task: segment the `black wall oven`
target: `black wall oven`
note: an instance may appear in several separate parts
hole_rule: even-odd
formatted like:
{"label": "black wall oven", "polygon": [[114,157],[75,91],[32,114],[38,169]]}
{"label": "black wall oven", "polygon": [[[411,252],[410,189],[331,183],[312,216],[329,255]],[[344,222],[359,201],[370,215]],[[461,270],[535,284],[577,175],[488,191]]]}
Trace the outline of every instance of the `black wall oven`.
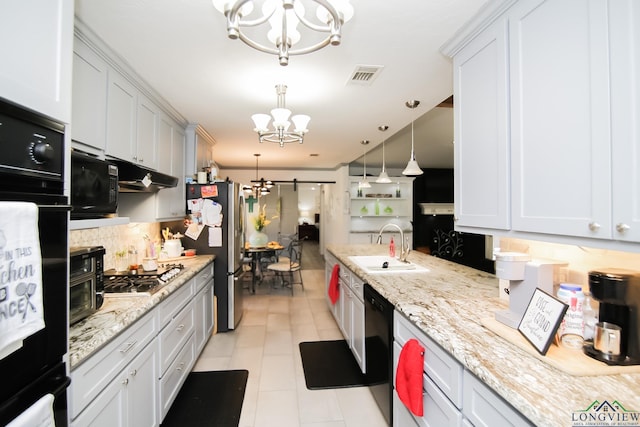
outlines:
{"label": "black wall oven", "polygon": [[[10,104],[0,102],[0,169],[0,205],[7,201],[28,202],[38,205],[38,227],[40,240],[44,328],[24,339],[20,348],[0,359],[0,371],[2,375],[2,385],[0,389],[0,425],[5,425],[23,412],[45,395],[52,394],[55,398],[53,406],[56,426],[67,426],[67,409],[66,392],[69,382],[63,357],[67,350],[68,310],[68,287],[67,283],[68,265],[68,222],[70,206],[63,193],[64,175],[64,126]],[[0,323],[9,311],[7,307],[1,307],[6,301],[0,301]],[[11,284],[3,283],[7,288]]]}

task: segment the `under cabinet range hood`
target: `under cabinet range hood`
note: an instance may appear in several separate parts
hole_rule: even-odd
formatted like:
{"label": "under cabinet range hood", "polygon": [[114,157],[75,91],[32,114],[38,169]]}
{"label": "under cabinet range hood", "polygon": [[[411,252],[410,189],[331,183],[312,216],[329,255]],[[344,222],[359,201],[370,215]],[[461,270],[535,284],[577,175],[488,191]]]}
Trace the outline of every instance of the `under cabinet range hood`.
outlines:
{"label": "under cabinet range hood", "polygon": [[119,180],[118,184],[120,192],[156,192],[162,189],[176,187],[178,183],[178,178],[126,161],[118,160],[109,160],[118,166]]}

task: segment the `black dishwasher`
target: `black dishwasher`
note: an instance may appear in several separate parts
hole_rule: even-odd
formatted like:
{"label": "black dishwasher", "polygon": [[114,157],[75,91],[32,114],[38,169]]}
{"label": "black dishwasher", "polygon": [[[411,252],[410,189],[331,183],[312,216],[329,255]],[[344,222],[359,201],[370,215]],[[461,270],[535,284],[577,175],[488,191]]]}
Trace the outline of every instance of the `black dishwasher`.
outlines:
{"label": "black dishwasher", "polygon": [[394,306],[368,284],[364,284],[365,321],[365,352],[367,376],[371,378],[378,378],[382,379],[369,387],[388,424],[392,426],[393,356],[393,316]]}

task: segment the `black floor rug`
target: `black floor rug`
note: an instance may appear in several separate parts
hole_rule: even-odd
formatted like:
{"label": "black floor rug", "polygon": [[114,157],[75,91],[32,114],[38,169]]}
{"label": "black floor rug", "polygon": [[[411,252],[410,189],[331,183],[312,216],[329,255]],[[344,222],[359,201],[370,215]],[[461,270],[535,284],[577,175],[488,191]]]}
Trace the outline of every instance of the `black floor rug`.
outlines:
{"label": "black floor rug", "polygon": [[363,374],[345,340],[304,342],[299,344],[305,377],[306,386],[309,390],[368,386],[387,382],[388,374],[384,366],[373,366],[375,363],[368,363],[369,374]]}
{"label": "black floor rug", "polygon": [[248,370],[231,370],[226,371],[190,372],[183,386],[160,427],[183,427],[187,426],[208,427],[238,427],[248,376]]}

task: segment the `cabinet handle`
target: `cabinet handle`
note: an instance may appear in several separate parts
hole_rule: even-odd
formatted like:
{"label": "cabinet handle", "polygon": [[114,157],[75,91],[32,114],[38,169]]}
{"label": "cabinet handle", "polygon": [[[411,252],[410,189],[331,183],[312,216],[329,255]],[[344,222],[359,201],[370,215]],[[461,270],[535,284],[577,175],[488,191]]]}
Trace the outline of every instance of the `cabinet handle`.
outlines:
{"label": "cabinet handle", "polygon": [[182,324],[176,328],[176,331],[181,332],[182,332],[182,331],[184,328],[184,324]]}
{"label": "cabinet handle", "polygon": [[137,370],[135,369],[130,372],[130,376],[134,376],[133,377],[137,375]]}
{"label": "cabinet handle", "polygon": [[616,225],[616,229],[619,233],[623,233],[630,229],[630,226],[626,224],[622,223],[620,223]]}
{"label": "cabinet handle", "polygon": [[591,231],[596,231],[600,229],[601,225],[599,223],[595,222],[590,222],[588,226]]}
{"label": "cabinet handle", "polygon": [[184,367],[185,363],[183,362],[181,362],[179,366],[175,369],[178,371],[182,371]]}
{"label": "cabinet handle", "polygon": [[127,343],[126,347],[122,349],[120,349],[120,352],[124,354],[128,352],[132,348],[136,345],[137,341],[133,341],[128,343]]}
{"label": "cabinet handle", "polygon": [[129,380],[127,379],[129,378],[125,378],[122,382],[122,384],[126,386],[127,385],[128,385]]}
{"label": "cabinet handle", "polygon": [[454,222],[458,221],[458,217],[454,215],[453,220]]}
{"label": "cabinet handle", "polygon": [[138,159],[137,158],[137,157],[138,156],[133,156],[132,159],[135,163]]}

